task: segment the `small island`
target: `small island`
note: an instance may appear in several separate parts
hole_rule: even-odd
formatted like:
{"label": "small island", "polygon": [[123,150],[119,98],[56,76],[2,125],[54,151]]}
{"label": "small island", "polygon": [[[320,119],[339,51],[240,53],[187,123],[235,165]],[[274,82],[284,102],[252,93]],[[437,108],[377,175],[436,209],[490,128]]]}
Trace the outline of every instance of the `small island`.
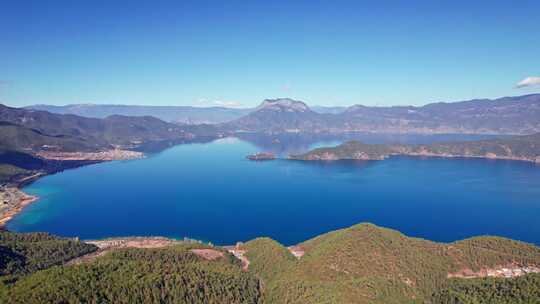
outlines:
{"label": "small island", "polygon": [[275,160],[276,159],[276,155],[272,153],[268,152],[260,152],[258,153],[252,154],[247,156],[247,159],[255,161],[271,160]]}

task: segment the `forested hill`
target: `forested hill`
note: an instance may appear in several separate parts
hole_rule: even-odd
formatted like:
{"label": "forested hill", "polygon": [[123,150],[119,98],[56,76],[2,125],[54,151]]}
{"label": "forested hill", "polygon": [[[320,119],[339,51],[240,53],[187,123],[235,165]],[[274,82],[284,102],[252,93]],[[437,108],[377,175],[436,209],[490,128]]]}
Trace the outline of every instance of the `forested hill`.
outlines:
{"label": "forested hill", "polygon": [[[250,271],[264,278],[267,303],[456,303],[531,303],[540,298],[540,287],[533,284],[540,279],[540,274],[532,274],[521,277],[519,281],[512,279],[478,279],[471,281],[458,276],[480,276],[490,270],[495,271],[505,267],[518,269],[529,266],[540,267],[540,247],[497,237],[478,237],[446,244],[408,237],[396,231],[369,224],[360,224],[352,227],[325,234],[295,246],[294,250],[303,254],[300,259],[295,258],[287,248],[268,238],[256,239],[245,244],[246,255],[250,261]],[[475,296],[464,297],[470,290],[474,290]],[[457,297],[466,301],[453,301]],[[502,290],[497,286],[508,286]]]}
{"label": "forested hill", "polygon": [[239,262],[226,252],[222,252],[223,257],[216,260],[207,260],[193,253],[193,248],[208,248],[208,246],[197,244],[178,245],[157,249],[119,249],[89,262],[73,265],[65,264],[77,257],[96,251],[97,247],[74,240],[59,238],[44,234],[22,234],[6,232],[0,232],[0,303],[21,304],[64,303],[123,303],[127,304],[138,303],[217,303],[248,303],[253,304],[262,303],[262,293],[259,279],[241,269]]}
{"label": "forested hill", "polygon": [[[408,237],[396,231],[369,224],[359,224],[346,229],[330,232],[288,249],[270,238],[259,238],[232,248],[248,261],[247,266],[227,252],[231,248],[214,247],[202,244],[186,243],[151,249],[117,249],[77,264],[65,264],[75,257],[95,251],[96,247],[74,240],[58,238],[43,234],[0,233],[0,303],[273,303],[472,303],[533,303],[540,298],[539,280],[540,248],[533,245],[497,237],[477,237],[451,243],[437,243],[421,239]],[[193,253],[200,249],[217,253],[214,258]],[[481,278],[487,274],[514,276],[516,278]]]}
{"label": "forested hill", "polygon": [[540,133],[531,135],[504,137],[505,138],[473,141],[449,142],[417,145],[391,144],[366,144],[356,141],[352,141],[333,147],[315,149],[304,154],[290,156],[291,159],[304,160],[332,160],[347,159],[370,160],[381,160],[393,155],[433,156],[444,157],[472,157],[498,159],[519,160],[540,163]]}

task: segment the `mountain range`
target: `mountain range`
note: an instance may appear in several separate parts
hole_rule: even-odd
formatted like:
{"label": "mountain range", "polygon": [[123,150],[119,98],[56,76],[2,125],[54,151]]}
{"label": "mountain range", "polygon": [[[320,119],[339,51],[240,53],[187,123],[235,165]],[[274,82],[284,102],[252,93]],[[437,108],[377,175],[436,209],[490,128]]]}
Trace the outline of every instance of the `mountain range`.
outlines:
{"label": "mountain range", "polygon": [[134,117],[118,115],[109,116],[103,119],[90,118],[69,114],[62,115],[43,111],[7,107],[0,104],[0,121],[3,123],[0,127],[13,130],[14,132],[2,131],[2,137],[14,133],[8,137],[3,139],[0,143],[4,145],[9,144],[15,144],[17,149],[28,150],[35,150],[40,143],[44,143],[50,146],[55,145],[58,150],[69,152],[74,151],[97,151],[101,149],[109,149],[115,146],[132,147],[147,141],[156,141],[176,139],[187,135],[185,130],[180,125],[165,122],[151,116]]}
{"label": "mountain range", "polygon": [[352,106],[340,112],[320,113],[314,111],[303,102],[290,99],[278,99],[266,100],[253,111],[246,115],[233,121],[222,124],[228,128],[241,131],[274,133],[287,132],[341,133],[346,132],[404,133],[437,134],[449,133],[474,134],[530,134],[540,132],[540,93],[522,96],[501,98],[492,100],[488,99],[482,99],[448,103],[434,103],[419,107],[409,106],[381,107],[370,107],[359,105]]}
{"label": "mountain range", "polygon": [[249,113],[253,109],[240,109],[221,107],[204,107],[182,106],[149,106],[127,105],[87,104],[77,104],[61,106],[47,105],[40,104],[26,107],[25,109],[45,111],[58,114],[72,114],[85,117],[98,118],[105,118],[112,115],[135,116],[152,116],[164,121],[182,124],[202,124],[206,123],[211,124],[226,122],[236,119]]}
{"label": "mountain range", "polygon": [[8,181],[20,175],[29,175],[46,172],[54,172],[65,168],[103,160],[131,158],[138,156],[137,151],[151,151],[160,150],[177,143],[199,141],[214,138],[220,134],[215,127],[204,125],[180,125],[163,121],[151,116],[140,116],[136,117],[117,115],[112,115],[102,119],[84,117],[71,114],[57,114],[44,111],[8,107],[0,104],[0,182]]}
{"label": "mountain range", "polygon": [[[255,109],[251,108],[204,107],[184,106],[151,106],[129,105],[95,104],[75,104],[59,106],[51,105],[39,104],[25,107],[24,109],[45,111],[58,114],[71,114],[85,117],[96,118],[105,118],[112,115],[135,116],[152,116],[165,121],[180,124],[215,124],[227,122],[237,119],[248,114]],[[345,111],[348,107],[332,106],[313,106],[312,109],[318,113],[329,113],[336,114]]]}
{"label": "mountain range", "polygon": [[214,124],[227,131],[240,131],[274,133],[291,132],[332,133],[355,132],[436,134],[452,133],[459,134],[529,134],[540,132],[540,94],[527,95],[494,99],[477,99],[465,101],[432,103],[420,107],[412,106],[372,107],[371,106],[355,105],[348,107],[329,107],[319,106],[309,107],[306,103],[288,98],[266,99],[256,108],[237,109],[220,107],[161,106],[107,105],[84,104],[60,106],[38,105],[26,107],[26,109],[46,111],[59,114],[70,114],[93,118],[105,118],[116,115],[137,117],[152,116],[164,121],[180,124]]}
{"label": "mountain range", "polygon": [[[423,106],[371,107],[357,105],[346,108],[317,107],[317,112],[303,102],[287,98],[267,99],[254,109],[200,108],[186,107],[155,107],[88,105],[58,107],[52,106],[36,106],[28,108],[14,108],[0,105],[0,157],[2,161],[0,172],[3,180],[35,166],[20,167],[22,160],[45,156],[56,159],[66,158],[64,154],[51,156],[45,153],[98,153],[121,150],[156,151],[181,142],[206,140],[224,136],[258,133],[274,135],[285,134],[321,134],[332,135],[360,132],[369,133],[408,134],[532,134],[540,132],[540,93],[522,96],[475,100],[450,103],[434,103]],[[460,150],[453,146],[454,153],[492,155],[507,157],[531,158],[537,155],[513,155],[499,150],[507,146],[490,147],[496,150],[483,151],[462,144]],[[124,155],[93,155],[76,158],[90,158],[93,162],[97,159],[134,157],[130,154]],[[186,124],[177,122],[190,116],[189,121],[222,121],[214,124]],[[51,113],[37,108],[60,112],[74,112],[89,116],[96,116],[100,118],[69,114]],[[418,152],[409,147],[400,147],[410,154]],[[147,115],[153,113],[175,123]],[[431,154],[445,154],[431,149]],[[127,116],[120,113],[128,113],[136,116]],[[32,163],[43,163],[39,159]]]}

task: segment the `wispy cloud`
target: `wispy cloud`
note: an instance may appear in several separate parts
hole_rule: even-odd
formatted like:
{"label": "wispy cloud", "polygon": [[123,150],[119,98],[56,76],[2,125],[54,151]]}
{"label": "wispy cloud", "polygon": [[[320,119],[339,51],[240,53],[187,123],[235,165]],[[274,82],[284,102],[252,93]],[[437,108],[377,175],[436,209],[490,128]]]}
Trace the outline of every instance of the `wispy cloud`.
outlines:
{"label": "wispy cloud", "polygon": [[217,100],[212,103],[216,104],[214,105],[226,107],[237,108],[242,106],[242,104],[238,102],[234,101],[225,101]]}
{"label": "wispy cloud", "polygon": [[241,103],[234,101],[214,100],[201,99],[197,101],[197,106],[206,107],[218,106],[218,107],[239,108],[243,106]]}
{"label": "wispy cloud", "polygon": [[524,79],[516,84],[516,88],[520,88],[534,86],[540,86],[540,77],[532,76]]}

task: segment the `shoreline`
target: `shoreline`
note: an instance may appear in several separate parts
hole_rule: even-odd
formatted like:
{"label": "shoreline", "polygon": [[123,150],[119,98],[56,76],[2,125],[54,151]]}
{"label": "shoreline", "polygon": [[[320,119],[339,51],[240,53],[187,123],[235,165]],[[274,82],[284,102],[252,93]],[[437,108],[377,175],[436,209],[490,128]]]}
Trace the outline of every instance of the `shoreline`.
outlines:
{"label": "shoreline", "polygon": [[7,202],[7,206],[8,205],[0,218],[0,229],[5,229],[7,223],[11,220],[18,214],[26,207],[35,202],[39,200],[39,197],[34,195],[30,195],[15,187],[10,187],[2,189],[2,199],[5,199],[1,203],[5,205]]}
{"label": "shoreline", "polygon": [[496,160],[514,161],[527,162],[534,164],[540,165],[540,159],[536,158],[536,159],[527,158],[523,157],[507,156],[487,155],[457,155],[447,154],[425,153],[398,153],[396,154],[392,154],[392,156],[406,156],[422,158],[441,158],[450,159],[454,158],[473,159]]}
{"label": "shoreline", "polygon": [[[145,154],[141,152],[115,149],[113,150],[91,153],[83,153],[79,152],[71,153],[38,153],[39,157],[47,161],[56,162],[67,162],[65,166],[58,166],[53,170],[33,171],[30,175],[24,176],[10,182],[3,186],[0,186],[0,230],[4,229],[9,221],[31,204],[39,200],[38,196],[28,194],[21,190],[23,187],[27,186],[42,177],[54,174],[66,170],[99,163],[120,160],[141,159],[145,158]],[[75,166],[67,164],[73,162],[78,162]]]}
{"label": "shoreline", "polygon": [[[25,176],[19,176],[19,178],[4,185],[0,185],[0,229],[5,229],[8,222],[21,212],[29,205],[39,200],[38,196],[28,194],[22,191],[22,188],[32,183],[41,177],[56,173],[68,169],[80,167],[93,164],[118,160],[138,159],[142,159],[146,157],[144,153],[136,151],[117,149],[90,153],[84,152],[41,152],[37,155],[44,160],[55,163],[56,162],[55,168],[51,170],[35,171]],[[357,160],[363,160],[367,161],[376,160],[384,160],[391,157],[400,157],[400,156],[424,159],[434,158],[447,159],[455,159],[457,158],[466,159],[500,160],[526,162],[536,165],[540,165],[540,157],[533,158],[499,155],[488,153],[484,155],[466,155],[430,153],[426,151],[414,152],[410,151],[396,151],[381,156],[380,158],[372,157],[346,158],[340,158],[332,152],[321,156],[317,154],[307,158],[300,158],[299,155],[290,155],[283,159],[287,160],[316,161]]]}
{"label": "shoreline", "polygon": [[540,160],[527,158],[513,157],[478,155],[457,155],[435,154],[413,153],[392,153],[378,158],[331,158],[333,157],[326,158],[322,157],[318,158],[295,158],[299,155],[290,155],[285,159],[289,160],[308,161],[335,161],[346,160],[377,161],[383,161],[391,157],[411,157],[423,159],[435,158],[446,159],[471,159],[494,160],[515,161],[529,163],[537,165],[540,165]]}

